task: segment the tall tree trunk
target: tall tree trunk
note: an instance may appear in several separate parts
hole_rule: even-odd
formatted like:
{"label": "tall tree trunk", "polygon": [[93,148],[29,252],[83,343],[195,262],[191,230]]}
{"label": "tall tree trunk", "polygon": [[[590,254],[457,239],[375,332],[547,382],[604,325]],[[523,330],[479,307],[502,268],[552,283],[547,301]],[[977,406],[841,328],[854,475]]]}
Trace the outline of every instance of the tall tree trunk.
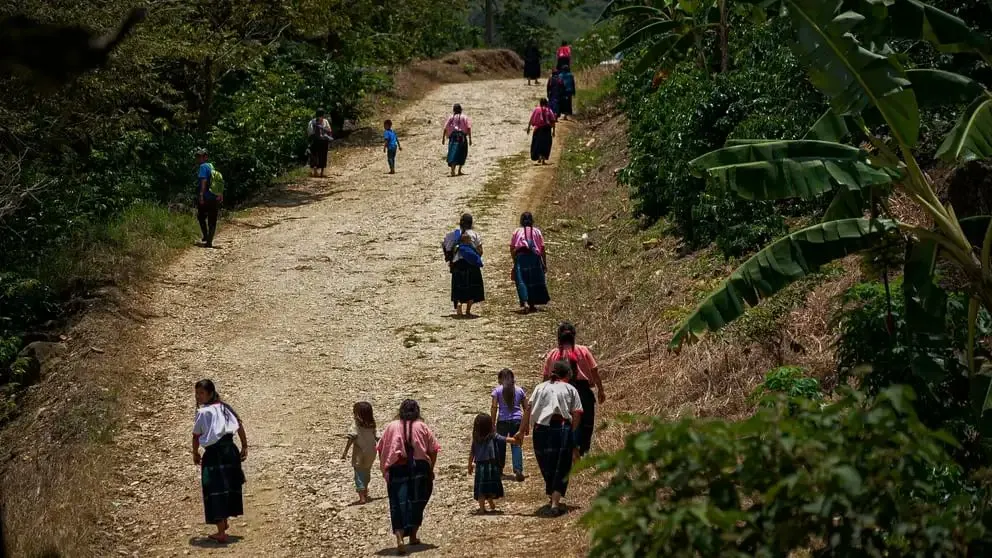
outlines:
{"label": "tall tree trunk", "polygon": [[198,129],[201,134],[206,134],[209,130],[211,123],[212,104],[214,96],[214,65],[212,57],[208,56],[204,61],[202,66],[200,79],[201,83],[201,95],[197,121]]}
{"label": "tall tree trunk", "polygon": [[719,36],[721,59],[721,73],[726,73],[729,68],[729,36],[728,23],[727,0],[720,0],[720,19]]}
{"label": "tall tree trunk", "polygon": [[485,0],[485,38],[486,46],[490,47],[494,46],[495,40],[495,0]]}

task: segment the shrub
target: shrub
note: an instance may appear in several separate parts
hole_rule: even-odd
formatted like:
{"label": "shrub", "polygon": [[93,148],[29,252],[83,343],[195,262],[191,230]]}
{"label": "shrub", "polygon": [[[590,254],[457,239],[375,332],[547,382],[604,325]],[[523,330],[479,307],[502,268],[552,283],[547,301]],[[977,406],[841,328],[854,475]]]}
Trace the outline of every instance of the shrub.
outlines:
{"label": "shrub", "polygon": [[819,381],[806,375],[806,370],[801,367],[793,366],[782,366],[766,372],[764,381],[756,388],[751,397],[755,399],[761,399],[771,395],[784,395],[791,398],[802,398],[812,400],[820,400],[822,396]]}
{"label": "shrub", "polygon": [[849,390],[839,401],[821,409],[819,403],[804,399],[783,399],[743,422],[689,419],[674,423],[651,419],[645,431],[630,436],[620,452],[592,457],[589,466],[613,475],[582,520],[592,533],[592,557],[686,556],[705,557],[785,556],[795,552],[812,550],[813,556],[961,556],[988,537],[981,520],[987,504],[983,492],[971,494],[952,481],[959,470],[943,448],[954,440],[923,425],[912,410],[913,393],[909,387],[889,387],[873,399]]}

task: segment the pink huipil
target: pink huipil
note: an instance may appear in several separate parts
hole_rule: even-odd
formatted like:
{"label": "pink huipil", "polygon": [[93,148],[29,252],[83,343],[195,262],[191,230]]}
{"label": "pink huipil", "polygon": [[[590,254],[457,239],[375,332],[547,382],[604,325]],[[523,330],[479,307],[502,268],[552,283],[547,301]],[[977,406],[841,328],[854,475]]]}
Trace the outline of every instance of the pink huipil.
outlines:
{"label": "pink huipil", "polygon": [[550,126],[556,123],[556,117],[553,111],[547,107],[537,107],[532,112],[530,119],[530,126],[536,128],[547,126]]}
{"label": "pink huipil", "polygon": [[[376,447],[383,476],[388,482],[388,470],[391,466],[404,462],[407,458],[404,438],[405,434],[404,429],[405,425],[404,421],[394,420],[386,426]],[[409,427],[415,460],[429,460],[429,454],[437,454],[441,448],[430,428],[422,421],[414,421]]]}
{"label": "pink huipil", "polygon": [[463,114],[455,114],[448,118],[444,129],[447,135],[449,135],[456,130],[464,133],[469,133],[471,130],[471,120]]}
{"label": "pink huipil", "polygon": [[528,239],[533,241],[537,255],[543,255],[545,252],[545,246],[542,232],[537,227],[519,227],[513,234],[511,238],[510,245],[511,249],[515,252],[520,249],[529,248]]}

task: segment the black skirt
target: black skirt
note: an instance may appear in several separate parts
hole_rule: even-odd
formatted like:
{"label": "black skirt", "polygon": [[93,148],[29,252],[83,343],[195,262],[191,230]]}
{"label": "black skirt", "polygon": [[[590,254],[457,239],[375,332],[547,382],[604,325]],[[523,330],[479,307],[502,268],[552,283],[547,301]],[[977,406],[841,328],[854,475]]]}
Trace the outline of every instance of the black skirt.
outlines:
{"label": "black skirt", "polygon": [[573,433],[569,422],[546,426],[538,424],[533,428],[533,444],[535,456],[545,482],[546,490],[546,495],[550,496],[554,492],[558,492],[563,496],[567,493],[568,479],[572,467]]}
{"label": "black skirt", "polygon": [[316,169],[324,169],[327,165],[329,146],[330,141],[317,137],[311,138],[310,147],[310,167]]}
{"label": "black skirt", "polygon": [[392,466],[388,470],[387,490],[389,502],[391,525],[394,533],[400,532],[407,536],[422,525],[425,510],[433,492],[433,483],[430,462],[422,460],[415,460],[412,466],[408,464],[400,464]]}
{"label": "black skirt", "polygon": [[504,488],[502,482],[502,474],[499,463],[496,459],[488,461],[476,463],[475,467],[474,488],[474,499],[499,499],[504,497]]}
{"label": "black skirt", "polygon": [[201,483],[206,524],[216,524],[228,518],[243,515],[243,500],[242,489],[245,479],[241,464],[240,452],[233,441],[233,435],[228,434],[217,442],[206,448],[201,461]]}
{"label": "black skirt", "polygon": [[533,130],[530,155],[532,161],[545,160],[549,159],[551,154],[553,142],[553,135],[551,126],[541,126]]}
{"label": "black skirt", "polygon": [[562,115],[573,115],[573,97],[568,95],[563,95],[559,103],[559,109]]}
{"label": "black skirt", "polygon": [[485,292],[482,272],[481,268],[475,266],[464,260],[460,260],[451,265],[451,301],[457,304],[471,302],[476,303],[485,301]]}
{"label": "black skirt", "polygon": [[579,393],[583,411],[580,424],[576,434],[576,443],[582,456],[590,451],[595,423],[595,413],[597,402],[596,396],[592,389],[590,382],[577,379],[571,383]]}
{"label": "black skirt", "polygon": [[540,56],[529,57],[525,60],[524,69],[524,78],[530,80],[535,80],[540,78],[541,73]]}

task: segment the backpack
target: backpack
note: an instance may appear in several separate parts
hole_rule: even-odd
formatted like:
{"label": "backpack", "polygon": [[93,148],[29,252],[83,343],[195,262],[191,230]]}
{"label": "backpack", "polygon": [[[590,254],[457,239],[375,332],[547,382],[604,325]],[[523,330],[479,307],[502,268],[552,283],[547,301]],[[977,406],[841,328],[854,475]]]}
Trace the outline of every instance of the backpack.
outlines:
{"label": "backpack", "polygon": [[222,174],[214,167],[213,163],[206,163],[209,167],[211,171],[211,177],[209,190],[216,195],[222,195],[224,192],[224,179]]}

